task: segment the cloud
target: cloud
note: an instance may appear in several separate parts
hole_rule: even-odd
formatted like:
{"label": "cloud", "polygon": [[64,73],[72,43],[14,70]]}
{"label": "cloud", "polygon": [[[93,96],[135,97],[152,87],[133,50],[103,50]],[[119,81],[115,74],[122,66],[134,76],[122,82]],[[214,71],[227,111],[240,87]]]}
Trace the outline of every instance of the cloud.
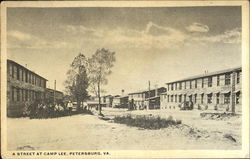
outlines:
{"label": "cloud", "polygon": [[39,37],[26,33],[15,30],[12,30],[7,32],[8,41],[7,46],[8,44],[8,48],[17,48],[36,49],[40,49],[53,48],[58,49],[63,48],[67,48],[72,47],[71,44],[64,41],[53,41],[52,39],[48,40],[43,39]]}
{"label": "cloud", "polygon": [[85,39],[85,40],[93,42],[100,45],[107,46],[118,46],[121,48],[175,48],[187,38],[187,35],[180,31],[175,29],[158,25],[150,21],[145,27],[145,29],[141,30],[136,30],[123,28],[107,29],[101,29],[87,28],[84,26],[65,26],[65,31],[70,32],[70,33]]}
{"label": "cloud", "polygon": [[192,39],[198,42],[200,42],[198,41],[203,42],[218,43],[222,43],[237,44],[241,43],[241,28],[233,28],[235,29],[225,31],[223,34],[213,35],[215,36],[210,36],[196,37]]}
{"label": "cloud", "polygon": [[24,33],[23,33],[19,31],[9,31],[8,34],[8,36],[15,38],[22,41],[27,40],[29,40],[33,37],[31,35]]}
{"label": "cloud", "polygon": [[188,31],[193,32],[208,32],[209,31],[209,27],[206,25],[199,23],[194,22],[194,23],[187,27],[186,28]]}
{"label": "cloud", "polygon": [[[80,48],[84,45],[97,48],[103,47],[124,49],[128,48],[145,49],[150,49],[154,48],[159,49],[178,49],[184,46],[201,45],[205,45],[208,43],[241,43],[241,29],[237,28],[230,30],[224,32],[224,33],[215,35],[203,34],[192,34],[173,28],[159,25],[152,22],[148,22],[144,29],[140,30],[131,29],[125,28],[89,28],[85,26],[81,25],[76,26],[70,25],[62,26],[58,28],[62,32],[65,37],[63,40],[46,39],[26,33],[14,30],[8,32],[8,48],[22,48],[39,49],[52,48],[56,49],[69,48]],[[204,32],[209,30],[208,26],[202,24],[194,23],[187,29],[195,31]]]}

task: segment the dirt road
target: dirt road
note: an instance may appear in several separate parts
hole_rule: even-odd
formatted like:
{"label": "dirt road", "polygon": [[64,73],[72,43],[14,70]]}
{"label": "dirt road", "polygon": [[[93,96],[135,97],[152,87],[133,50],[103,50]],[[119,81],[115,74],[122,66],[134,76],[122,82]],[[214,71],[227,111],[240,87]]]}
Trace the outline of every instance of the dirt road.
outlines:
{"label": "dirt road", "polygon": [[[145,130],[134,127],[129,127],[122,124],[113,123],[112,120],[101,120],[95,115],[78,115],[53,119],[34,119],[22,118],[16,119],[8,118],[8,149],[11,150],[89,150],[145,150],[184,149],[241,149],[241,136],[240,138],[241,129],[240,118],[224,121],[214,121],[201,119],[198,112],[182,112],[178,113],[174,112],[169,113],[157,111],[135,111],[131,112],[121,109],[104,108],[103,112],[105,116],[111,118],[117,115],[123,115],[130,112],[132,115],[147,114],[159,115],[163,117],[171,115],[175,118],[183,120],[183,125],[177,127],[173,127],[157,130]],[[237,140],[235,142],[223,137],[224,133],[230,133]]]}

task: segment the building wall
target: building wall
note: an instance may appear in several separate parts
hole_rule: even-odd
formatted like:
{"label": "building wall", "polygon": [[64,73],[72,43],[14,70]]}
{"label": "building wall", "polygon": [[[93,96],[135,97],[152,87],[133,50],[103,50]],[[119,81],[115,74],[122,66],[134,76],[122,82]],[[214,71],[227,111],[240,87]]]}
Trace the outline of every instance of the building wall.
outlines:
{"label": "building wall", "polygon": [[25,104],[27,105],[35,101],[36,100],[40,100],[40,101],[44,100],[45,96],[46,80],[33,72],[22,66],[12,61],[7,60],[7,115],[10,116],[21,116],[25,110]]}
{"label": "building wall", "polygon": [[[149,103],[154,103],[146,99],[151,98],[158,97],[159,95],[160,94],[165,92],[168,90],[164,87],[160,87],[162,88],[153,89],[149,91],[137,92],[139,93],[133,93],[129,94],[129,103],[131,104],[133,98],[133,100],[134,104],[133,102],[134,109],[140,110],[141,109],[146,109],[153,108],[152,104]],[[157,106],[154,108],[158,108]]]}
{"label": "building wall", "polygon": [[142,108],[142,107],[146,107],[145,106],[146,93],[145,92],[141,92],[139,93],[129,94],[129,104],[130,102],[130,105],[133,100],[133,105],[134,109],[138,110]]}
{"label": "building wall", "polygon": [[[45,98],[46,102],[53,103],[54,101],[54,90],[52,89],[47,88],[45,92]],[[55,102],[62,102],[63,100],[63,92],[57,91],[55,91]]]}
{"label": "building wall", "polygon": [[[184,100],[187,101],[191,100],[194,104],[194,108],[196,109],[200,108],[205,109],[215,110],[216,108],[219,110],[227,110],[229,107],[229,111],[231,110],[232,96],[233,72],[226,73],[226,72],[219,75],[214,75],[207,77],[195,79],[191,79],[187,81],[176,82],[167,84],[168,91],[166,94],[162,94],[160,98],[161,104],[161,109],[177,109]],[[234,100],[236,103],[235,107],[237,112],[241,112],[241,79],[242,74],[240,69],[235,72],[235,90],[233,93],[236,93],[236,96]],[[228,74],[230,84],[226,85],[226,74]],[[212,84],[209,86],[210,80],[208,79],[212,79]],[[237,83],[237,73],[239,78]],[[227,98],[230,101],[227,104]],[[177,89],[175,86],[177,82]],[[191,88],[190,85],[190,80],[191,82]],[[179,88],[181,84],[181,89]],[[217,83],[218,80],[218,85]]]}
{"label": "building wall", "polygon": [[113,99],[112,106],[113,108],[117,107],[122,108],[128,108],[128,101],[129,97],[128,96],[124,96],[122,97],[114,97]]}
{"label": "building wall", "polygon": [[112,106],[113,108],[120,105],[121,103],[120,98],[118,97],[114,97],[113,100]]}

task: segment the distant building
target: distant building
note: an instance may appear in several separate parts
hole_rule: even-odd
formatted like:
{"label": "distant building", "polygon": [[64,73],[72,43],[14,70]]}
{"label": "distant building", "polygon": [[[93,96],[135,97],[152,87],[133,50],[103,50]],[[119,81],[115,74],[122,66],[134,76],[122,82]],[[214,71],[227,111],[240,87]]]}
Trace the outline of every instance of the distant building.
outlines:
{"label": "distant building", "polygon": [[102,96],[101,99],[101,103],[106,107],[112,107],[113,97],[112,95],[105,95],[107,96]]}
{"label": "distant building", "polygon": [[46,79],[43,77],[30,70],[23,66],[11,60],[7,60],[7,115],[10,117],[15,117],[22,116],[22,115],[26,108],[25,103],[26,105],[35,101],[44,101],[45,97]]}
{"label": "distant building", "polygon": [[138,109],[136,110],[145,109],[159,109],[160,107],[160,94],[165,92],[167,91],[165,87],[160,87],[160,88],[148,90],[144,90],[131,93],[127,94],[129,95],[129,99],[130,109]]}
{"label": "distant building", "polygon": [[161,109],[176,109],[185,101],[190,101],[194,104],[194,108],[198,109],[223,110],[234,111],[241,112],[241,101],[242,95],[241,89],[242,71],[241,67],[237,68],[230,69],[209,73],[206,72],[205,74],[179,80],[172,82],[166,83],[167,87],[167,92],[161,95]]}
{"label": "distant building", "polygon": [[63,96],[64,98],[63,92],[48,88],[46,88],[45,92],[45,96],[46,102],[52,103],[54,102],[54,98],[55,98],[55,102],[62,102],[63,100]]}
{"label": "distant building", "polygon": [[118,96],[114,96],[113,99],[112,107],[115,108],[128,108],[128,102],[129,96],[126,95],[122,96],[116,95]]}
{"label": "distant building", "polygon": [[[99,106],[99,98],[96,96],[92,96],[88,99],[90,100],[87,100],[87,102],[88,106],[92,107],[96,107]],[[103,99],[101,96],[101,106],[104,107],[107,105],[103,103]]]}

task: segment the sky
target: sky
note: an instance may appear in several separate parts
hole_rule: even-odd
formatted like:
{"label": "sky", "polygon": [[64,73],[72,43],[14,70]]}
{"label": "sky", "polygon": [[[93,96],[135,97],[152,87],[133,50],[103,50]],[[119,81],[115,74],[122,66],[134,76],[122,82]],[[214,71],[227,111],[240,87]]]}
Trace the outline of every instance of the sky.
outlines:
{"label": "sky", "polygon": [[241,66],[241,8],[234,6],[216,7],[169,7],[113,8],[102,7],[68,8],[7,8],[7,57],[22,65],[26,65],[31,70],[48,79],[47,87],[52,88],[55,79],[57,82],[57,90],[64,91],[64,82],[66,79],[66,73],[75,56],[82,53],[89,58],[97,49],[104,48],[116,52],[116,61],[112,70],[112,74],[108,76],[108,84],[102,87],[107,91],[102,95],[112,94],[113,95],[121,94],[121,90],[124,89],[126,94],[132,92],[148,88],[148,80],[151,84],[151,88],[165,86],[166,82],[172,81],[195,75],[202,74],[207,70],[211,72]]}

